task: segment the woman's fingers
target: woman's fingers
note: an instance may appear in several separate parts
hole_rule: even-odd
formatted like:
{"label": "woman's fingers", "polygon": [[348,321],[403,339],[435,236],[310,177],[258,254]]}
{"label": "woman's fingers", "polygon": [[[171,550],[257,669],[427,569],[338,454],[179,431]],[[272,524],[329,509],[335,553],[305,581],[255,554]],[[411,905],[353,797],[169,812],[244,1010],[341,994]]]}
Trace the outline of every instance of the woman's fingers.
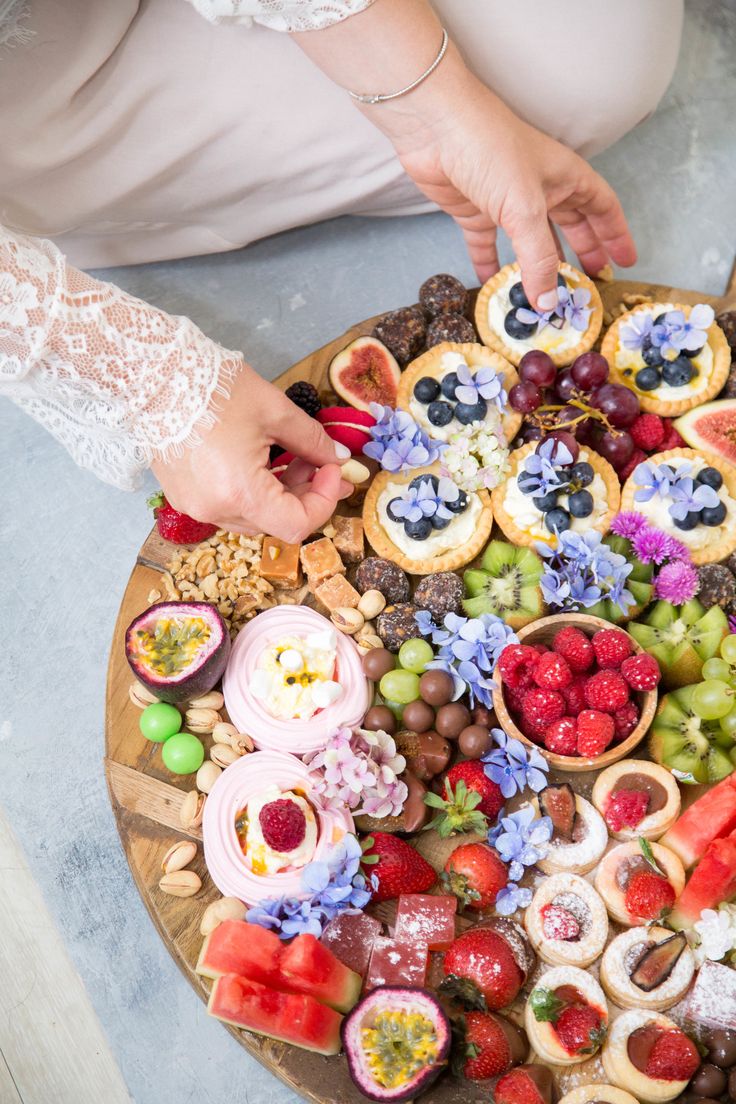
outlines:
{"label": "woman's fingers", "polygon": [[529,300],[539,311],[553,310],[558,301],[557,278],[559,260],[556,242],[548,221],[547,208],[544,196],[540,195],[527,199],[520,197],[516,200],[516,205],[509,215],[504,212],[499,223],[510,237],[520,268],[523,286]]}
{"label": "woman's fingers", "polygon": [[497,250],[497,229],[491,218],[477,210],[474,215],[455,219],[462,231],[468,252],[475,271],[481,284],[485,282],[498,272],[500,267]]}
{"label": "woman's fingers", "polygon": [[615,192],[605,180],[590,169],[588,194],[577,204],[580,214],[584,216],[606,252],[615,263],[625,267],[633,265],[637,259],[637,251],[622,207]]}
{"label": "woman's fingers", "polygon": [[583,269],[589,274],[595,277],[609,261],[609,257],[587,220],[578,211],[574,212],[562,212],[555,216],[558,225],[578,258]]}
{"label": "woman's fingers", "polygon": [[265,469],[252,473],[252,478],[243,490],[239,500],[231,504],[240,510],[238,514],[220,522],[235,532],[259,533],[264,532],[290,543],[298,543],[321,527],[332,515],[339,499],[354,489],[341,479],[339,466],[327,465],[315,471],[312,480],[293,487],[286,486]]}
{"label": "woman's fingers", "polygon": [[276,443],[317,468],[327,464],[341,463],[350,457],[350,450],[345,446],[332,440],[318,422],[296,406],[279,391],[275,391],[274,410],[266,428]]}

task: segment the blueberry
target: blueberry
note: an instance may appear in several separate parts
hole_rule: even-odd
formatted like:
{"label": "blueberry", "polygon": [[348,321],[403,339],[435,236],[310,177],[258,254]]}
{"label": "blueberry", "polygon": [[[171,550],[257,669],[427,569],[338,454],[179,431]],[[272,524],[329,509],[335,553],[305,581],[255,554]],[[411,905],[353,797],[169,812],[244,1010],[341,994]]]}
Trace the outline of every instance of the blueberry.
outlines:
{"label": "blueberry", "polygon": [[520,281],[510,287],[509,296],[509,300],[513,307],[517,308],[520,307],[530,309],[531,305]]}
{"label": "blueberry", "polygon": [[453,408],[446,402],[440,401],[436,401],[429,404],[427,412],[427,416],[430,423],[435,426],[440,427],[448,425],[453,417]]}
{"label": "blueberry", "polygon": [[725,504],[719,500],[718,505],[711,508],[705,507],[700,512],[700,519],[704,525],[712,527],[721,525],[725,519],[727,512]]}
{"label": "blueberry", "polygon": [[586,487],[593,481],[595,473],[592,465],[586,462],[578,462],[571,467],[569,474],[571,481],[580,488]]}
{"label": "blueberry", "polygon": [[660,367],[663,363],[663,358],[659,347],[653,345],[649,336],[643,339],[641,351],[644,362],[651,367]]}
{"label": "blueberry", "polygon": [[468,502],[467,492],[460,490],[457,498],[453,501],[445,501],[445,507],[453,513],[458,514],[462,513],[467,508]]}
{"label": "blueberry", "polygon": [[545,513],[553,509],[557,503],[557,492],[553,490],[544,495],[532,499],[533,504],[540,512]]}
{"label": "blueberry", "polygon": [[568,506],[569,512],[573,517],[582,518],[588,517],[593,512],[593,498],[590,492],[586,490],[580,490],[569,495]]}
{"label": "blueberry", "polygon": [[556,507],[544,515],[544,522],[546,527],[550,532],[554,533],[568,529],[570,522],[570,516],[567,510],[560,507]]}
{"label": "blueberry", "polygon": [[690,381],[696,373],[695,369],[688,358],[679,355],[675,360],[665,362],[662,368],[662,376],[664,381],[668,386],[675,387],[683,386],[690,382]]}
{"label": "blueberry", "polygon": [[440,382],[440,386],[442,394],[446,399],[454,400],[456,388],[459,386],[459,380],[456,372],[452,372],[445,375]]}
{"label": "blueberry", "polygon": [[696,482],[710,487],[715,490],[719,490],[723,483],[723,478],[721,474],[717,469],[710,467],[706,467],[701,471],[697,477]]}
{"label": "blueberry", "polygon": [[519,340],[525,339],[534,335],[537,330],[537,323],[527,324],[520,321],[516,318],[515,311],[511,310],[505,315],[504,326],[506,332],[511,338]]}
{"label": "blueberry", "polygon": [[701,519],[699,511],[691,511],[682,519],[677,519],[673,518],[673,522],[676,527],[683,531],[689,531],[693,529],[699,524]]}
{"label": "blueberry", "polygon": [[453,518],[444,518],[436,514],[431,517],[431,524],[434,530],[441,530],[447,527]]}
{"label": "blueberry", "polygon": [[427,376],[419,379],[415,385],[413,393],[415,398],[422,404],[428,404],[437,399],[440,393],[440,385],[437,380],[432,377]]}
{"label": "blueberry", "polygon": [[412,489],[418,488],[425,483],[431,483],[433,490],[437,491],[439,483],[439,480],[437,476],[429,473],[425,473],[412,479],[408,486]]}
{"label": "blueberry", "polygon": [[699,355],[703,349],[703,345],[699,348],[694,350],[689,350],[685,349],[681,350],[680,355],[689,359],[693,359]]}
{"label": "blueberry", "polygon": [[469,404],[458,402],[454,412],[456,418],[464,425],[469,425],[474,422],[483,421],[487,413],[487,406],[486,402],[483,398],[479,398],[475,404]]}
{"label": "blueberry", "polygon": [[388,516],[392,521],[401,523],[404,519],[397,515],[396,515],[393,509],[395,503],[402,501],[398,497],[389,501],[386,509]]}
{"label": "blueberry", "polygon": [[517,476],[517,483],[522,493],[527,494],[533,493],[532,488],[525,489],[526,485],[533,482],[536,483],[538,477],[531,473],[523,469]]}
{"label": "blueberry", "polygon": [[432,531],[432,523],[430,518],[422,517],[416,521],[405,521],[404,526],[405,532],[408,537],[413,540],[422,541],[427,539]]}
{"label": "blueberry", "polygon": [[653,367],[648,367],[638,371],[635,377],[635,383],[638,388],[643,391],[651,391],[655,389],[660,385],[661,381],[659,370]]}
{"label": "blueberry", "polygon": [[653,325],[659,325],[664,324],[665,320],[666,320],[667,312],[662,312],[655,317],[653,321]]}

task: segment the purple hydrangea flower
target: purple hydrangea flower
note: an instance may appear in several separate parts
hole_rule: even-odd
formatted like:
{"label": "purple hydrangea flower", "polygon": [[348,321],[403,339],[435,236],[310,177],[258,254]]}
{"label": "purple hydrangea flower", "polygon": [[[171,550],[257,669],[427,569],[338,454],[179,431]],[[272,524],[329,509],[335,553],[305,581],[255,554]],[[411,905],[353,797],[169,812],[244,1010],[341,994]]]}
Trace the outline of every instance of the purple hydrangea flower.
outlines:
{"label": "purple hydrangea flower", "polygon": [[377,420],[370,430],[373,440],[364,445],[363,454],[378,461],[385,470],[394,473],[431,464],[438,460],[446,445],[430,438],[408,413],[378,404],[372,403],[369,410]]}
{"label": "purple hydrangea flower", "polygon": [[650,336],[653,324],[653,318],[650,313],[638,312],[630,317],[627,321],[621,324],[619,330],[619,337],[624,348],[633,351],[640,350],[645,339]]}
{"label": "purple hydrangea flower", "polygon": [[589,608],[604,598],[609,598],[625,611],[636,602],[626,586],[626,581],[633,568],[624,556],[615,552],[603,542],[602,535],[593,529],[581,534],[568,530],[558,534],[556,546],[552,548],[544,542],[537,542],[536,549],[545,562],[540,584],[546,603],[556,608],[569,609]]}
{"label": "purple hydrangea flower", "polygon": [[519,485],[523,493],[538,496],[546,494],[552,489],[559,490],[568,485],[559,468],[572,463],[572,455],[563,442],[551,437],[543,441],[536,450],[528,455],[524,461],[524,472],[528,477]]}
{"label": "purple hydrangea flower", "polygon": [[613,520],[611,524],[611,532],[618,536],[630,540],[634,538],[639,531],[648,526],[648,522],[644,515],[634,511],[625,511],[618,514]]}
{"label": "purple hydrangea flower", "polygon": [[482,366],[473,374],[467,364],[460,364],[457,369],[457,374],[460,384],[456,389],[455,396],[458,401],[474,406],[481,399],[495,403],[499,412],[503,412],[507,398],[503,385],[504,378],[503,373],[498,373],[490,366]]}
{"label": "purple hydrangea flower", "polygon": [[718,505],[719,499],[717,492],[711,487],[704,485],[696,486],[692,477],[677,478],[677,482],[670,488],[670,495],[674,502],[669,508],[669,512],[673,519],[682,520],[691,512],[697,512],[705,508],[712,508]]}
{"label": "purple hydrangea flower", "polygon": [[536,864],[546,855],[553,832],[551,817],[536,817],[534,809],[530,803],[525,803],[516,811],[501,818],[499,823],[488,831],[488,841],[497,851],[501,859],[509,865],[509,880],[517,881],[525,874],[525,868]]}
{"label": "purple hydrangea flower", "polygon": [[565,321],[578,331],[583,332],[587,329],[592,311],[588,306],[592,295],[587,288],[576,288],[571,291],[567,286],[558,287],[558,313],[561,313]]}
{"label": "purple hydrangea flower", "polygon": [[515,313],[518,320],[526,325],[537,325],[537,332],[541,332],[544,328],[552,322],[553,318],[560,320],[555,311],[548,311],[540,312],[532,308],[518,307]]}
{"label": "purple hydrangea flower", "polygon": [[451,674],[455,681],[456,697],[465,691],[469,693],[471,705],[477,701],[487,706],[491,705],[495,684],[490,677],[501,651],[508,643],[518,643],[518,637],[502,619],[491,614],[484,614],[476,618],[467,618],[451,613],[447,614],[441,627],[436,625],[427,611],[421,611],[414,616],[421,634],[429,637],[438,649],[437,658],[428,664],[429,668],[444,670]]}
{"label": "purple hydrangea flower", "polygon": [[678,606],[692,599],[698,591],[699,585],[699,579],[697,571],[692,565],[682,560],[678,560],[665,564],[659,571],[654,582],[654,597]]}
{"label": "purple hydrangea flower", "polygon": [[654,326],[651,332],[652,344],[658,347],[664,357],[677,356],[684,350],[694,352],[703,347],[707,340],[707,331],[714,321],[715,315],[713,308],[706,304],[697,304],[692,308],[688,319],[682,310],[673,310],[666,313],[663,321]]}
{"label": "purple hydrangea flower", "polygon": [[533,897],[531,889],[521,887],[514,882],[510,882],[500,890],[496,897],[495,906],[496,912],[503,916],[511,916],[518,910],[529,906]]}
{"label": "purple hydrangea flower", "polygon": [[490,732],[499,748],[482,755],[485,774],[500,787],[503,796],[506,800],[518,792],[521,793],[528,787],[535,792],[542,790],[547,784],[546,774],[550,765],[536,749],[527,749],[519,740],[509,737],[502,729],[494,728]]}

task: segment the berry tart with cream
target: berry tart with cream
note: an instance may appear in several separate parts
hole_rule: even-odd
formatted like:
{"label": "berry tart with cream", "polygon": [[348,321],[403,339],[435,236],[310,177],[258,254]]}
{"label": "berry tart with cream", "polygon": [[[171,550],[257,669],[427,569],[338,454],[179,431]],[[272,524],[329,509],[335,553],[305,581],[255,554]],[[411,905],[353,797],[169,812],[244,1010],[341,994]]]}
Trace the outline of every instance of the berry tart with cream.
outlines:
{"label": "berry tart with cream", "polygon": [[695,960],[684,933],[672,931],[655,925],[648,927],[634,927],[616,936],[606,949],[600,964],[600,981],[609,998],[620,1007],[664,1011],[676,1004],[688,990],[695,974]]}
{"label": "berry tart with cream", "polygon": [[545,972],[529,996],[525,1010],[525,1029],[534,1050],[546,1063],[565,1066],[584,1062],[598,1051],[606,1037],[608,1025],[608,1008],[605,996],[600,986],[588,972],[571,966],[560,966]]}
{"label": "berry tart with cream", "polygon": [[636,1099],[644,1104],[657,1104],[673,1100],[685,1091],[690,1080],[698,1068],[700,1060],[696,1046],[672,1020],[657,1012],[642,1010],[631,1010],[625,1012],[614,1021],[602,1052],[602,1062],[607,1076],[615,1084],[635,1095]]}
{"label": "berry tart with cream", "polygon": [[599,865],[595,879],[595,887],[605,903],[611,918],[621,924],[632,926],[657,920],[672,907],[685,886],[685,871],[679,858],[674,852],[658,843],[641,840],[620,844],[607,853]]}
{"label": "berry tart with cream", "polygon": [[598,775],[593,788],[592,802],[606,821],[610,834],[616,839],[625,841],[643,837],[649,840],[657,840],[674,824],[680,814],[681,800],[679,789],[671,772],[658,764],[645,760],[625,759],[607,768]]}
{"label": "berry tart with cream", "polygon": [[572,965],[582,969],[590,965],[602,954],[608,935],[608,917],[603,901],[590,883],[576,874],[558,873],[546,877],[535,893],[524,917],[524,923],[531,945],[542,960],[552,965]]}

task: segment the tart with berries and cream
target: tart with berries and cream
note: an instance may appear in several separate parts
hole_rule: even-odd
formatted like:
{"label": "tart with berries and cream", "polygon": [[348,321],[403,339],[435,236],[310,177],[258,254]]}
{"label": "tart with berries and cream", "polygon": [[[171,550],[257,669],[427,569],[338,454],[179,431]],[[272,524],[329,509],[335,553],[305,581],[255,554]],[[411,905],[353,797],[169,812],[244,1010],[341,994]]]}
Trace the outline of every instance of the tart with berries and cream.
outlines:
{"label": "tart with berries and cream", "polygon": [[559,873],[545,878],[533,898],[524,915],[524,924],[532,946],[542,960],[553,965],[572,965],[583,968],[593,963],[603,951],[608,935],[608,917],[604,903],[589,882],[575,874]]}
{"label": "tart with berries and cream", "polygon": [[643,837],[651,841],[660,838],[675,822],[680,813],[681,801],[679,788],[671,772],[658,764],[645,760],[625,759],[607,768],[598,775],[592,791],[592,802],[604,818],[610,833],[616,839],[625,841]]}
{"label": "tart with berries and cream", "polygon": [[609,998],[621,1008],[639,1008],[657,1011],[664,1011],[676,1004],[685,994],[689,988],[695,972],[695,959],[684,934],[654,925],[647,927],[634,927],[616,936],[605,950],[600,967],[600,981]]}
{"label": "tart with berries and cream", "polygon": [[731,360],[729,345],[725,335],[715,320],[713,308],[705,303],[692,306],[664,303],[649,303],[635,308],[617,318],[604,337],[601,350],[609,363],[612,380],[629,386],[636,392],[642,409],[667,417],[677,416],[716,397],[728,378]]}
{"label": "tart with berries and cream", "polygon": [[713,456],[687,448],[677,448],[652,455],[636,467],[622,488],[621,507],[623,511],[635,511],[645,516],[649,524],[675,537],[687,547],[693,563],[697,565],[723,560],[736,549],[736,469]]}
{"label": "tart with berries and cream", "polygon": [[655,842],[642,839],[620,844],[607,853],[601,862],[595,877],[595,887],[605,903],[611,918],[626,926],[642,925],[657,920],[671,909],[685,886],[685,872],[679,857],[667,847]]}
{"label": "tart with berries and cream", "polygon": [[476,302],[475,315],[476,326],[484,343],[517,366],[525,353],[531,350],[544,350],[558,367],[567,365],[592,348],[601,330],[603,313],[601,298],[595,284],[579,270],[563,261],[558,272],[558,306],[552,311],[538,312],[531,307],[521,282],[519,263],[506,265],[480,289]]}
{"label": "tart with berries and cream", "polygon": [[510,454],[508,478],[492,491],[493,515],[508,540],[517,545],[533,546],[537,541],[555,542],[557,532],[568,530],[582,534],[592,529],[605,534],[619,508],[620,498],[619,481],[611,465],[591,449],[580,448],[576,459],[565,444],[551,437],[539,442],[529,442]]}
{"label": "tart with berries and cream", "polygon": [[549,785],[530,802],[538,815],[549,816],[552,822],[552,834],[545,856],[536,863],[545,874],[562,872],[581,875],[591,871],[598,863],[605,851],[608,841],[608,834],[604,820],[590,802],[574,792],[569,784],[564,783],[557,785]]}
{"label": "tart with berries and cream", "polygon": [[413,575],[452,571],[473,559],[488,542],[493,520],[490,497],[485,490],[470,492],[463,491],[451,480],[441,476],[438,464],[425,468],[413,469],[404,473],[378,472],[364,499],[363,518],[365,533],[376,554],[392,561]]}
{"label": "tart with berries and cream", "polygon": [[696,1046],[672,1020],[658,1012],[637,1009],[624,1012],[613,1022],[601,1056],[606,1075],[614,1084],[631,1093],[644,1104],[659,1104],[673,1100],[686,1090],[688,1083],[700,1064],[700,1057]]}
{"label": "tart with berries and cream", "polygon": [[584,1062],[597,1052],[605,1040],[608,1027],[608,1008],[604,993],[597,981],[586,971],[570,966],[560,966],[547,971],[541,977],[528,998],[525,1010],[525,1026],[530,1043],[537,1055],[552,1066],[564,1066]]}
{"label": "tart with berries and cream", "polygon": [[630,1093],[611,1085],[603,1084],[597,1083],[577,1087],[560,1099],[559,1104],[639,1104]]}

